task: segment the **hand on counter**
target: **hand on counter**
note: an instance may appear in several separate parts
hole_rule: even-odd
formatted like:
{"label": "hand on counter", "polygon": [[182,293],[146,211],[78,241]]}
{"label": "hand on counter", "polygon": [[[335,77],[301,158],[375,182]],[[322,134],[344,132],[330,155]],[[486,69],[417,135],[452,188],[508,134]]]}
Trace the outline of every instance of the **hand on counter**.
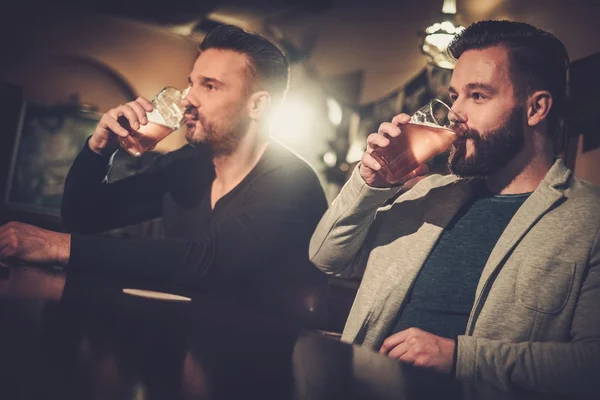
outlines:
{"label": "hand on counter", "polygon": [[0,260],[17,260],[32,263],[58,263],[64,265],[68,264],[70,253],[70,235],[46,230],[35,226],[17,222],[10,222],[0,227]]}

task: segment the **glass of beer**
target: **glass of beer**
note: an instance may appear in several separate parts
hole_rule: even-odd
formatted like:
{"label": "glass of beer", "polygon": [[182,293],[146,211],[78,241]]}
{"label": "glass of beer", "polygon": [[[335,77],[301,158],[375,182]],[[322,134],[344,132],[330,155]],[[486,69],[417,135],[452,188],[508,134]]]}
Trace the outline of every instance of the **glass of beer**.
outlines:
{"label": "glass of beer", "polygon": [[396,137],[390,138],[390,143],[387,147],[374,149],[370,155],[382,166],[378,172],[385,181],[391,184],[397,184],[408,174],[437,155],[446,151],[456,138],[456,134],[466,128],[465,122],[447,105],[439,99],[434,99],[413,114],[408,124],[401,127],[401,133]]}
{"label": "glass of beer", "polygon": [[119,118],[119,123],[130,132],[128,137],[119,137],[121,147],[133,156],[138,157],[154,147],[156,144],[181,126],[185,112],[185,108],[180,104],[188,90],[183,92],[173,87],[168,86],[163,89],[152,99],[153,111],[146,114],[148,123],[144,125],[140,124],[140,128],[136,130],[132,128],[125,117]]}

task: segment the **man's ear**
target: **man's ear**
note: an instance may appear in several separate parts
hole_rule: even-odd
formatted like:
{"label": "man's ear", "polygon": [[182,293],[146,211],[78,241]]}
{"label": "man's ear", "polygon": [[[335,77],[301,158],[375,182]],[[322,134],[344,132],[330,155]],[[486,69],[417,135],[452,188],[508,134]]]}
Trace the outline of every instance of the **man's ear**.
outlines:
{"label": "man's ear", "polygon": [[530,127],[536,126],[546,119],[551,108],[553,103],[552,95],[548,91],[542,90],[544,91],[536,91],[530,95],[527,104],[527,122]]}
{"label": "man's ear", "polygon": [[259,91],[252,94],[248,101],[247,105],[248,113],[249,117],[254,120],[259,120],[265,117],[268,113],[272,100],[270,94],[266,91]]}

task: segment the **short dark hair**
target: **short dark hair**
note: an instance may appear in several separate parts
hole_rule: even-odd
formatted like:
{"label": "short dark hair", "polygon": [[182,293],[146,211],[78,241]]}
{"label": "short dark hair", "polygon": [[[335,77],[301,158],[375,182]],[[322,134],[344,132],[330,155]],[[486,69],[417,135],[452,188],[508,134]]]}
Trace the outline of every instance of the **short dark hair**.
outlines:
{"label": "short dark hair", "polygon": [[277,46],[261,35],[246,31],[236,26],[230,25],[221,25],[208,33],[199,47],[200,52],[210,49],[229,50],[244,54],[249,58],[250,63],[249,67],[251,73],[256,79],[257,88],[267,90],[274,99],[276,104],[284,98],[289,85],[289,64],[283,52]]}
{"label": "short dark hair", "polygon": [[550,33],[525,23],[509,21],[499,21],[489,20],[474,23],[455,37],[447,49],[456,60],[467,50],[478,50],[496,46],[501,46],[507,49],[509,57],[509,74],[514,87],[516,97],[518,101],[524,102],[531,93],[537,90],[547,90],[552,94],[553,104],[548,116],[550,132],[554,130],[559,117],[563,117],[566,109],[567,71],[570,63],[567,51],[563,43]]}

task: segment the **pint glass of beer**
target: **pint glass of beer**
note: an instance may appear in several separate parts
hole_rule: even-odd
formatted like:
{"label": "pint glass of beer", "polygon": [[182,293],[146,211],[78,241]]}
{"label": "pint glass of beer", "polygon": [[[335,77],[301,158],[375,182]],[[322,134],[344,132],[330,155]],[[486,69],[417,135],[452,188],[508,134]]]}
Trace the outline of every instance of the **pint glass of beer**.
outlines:
{"label": "pint glass of beer", "polygon": [[390,143],[387,147],[374,149],[371,155],[382,167],[378,172],[388,183],[395,184],[399,182],[408,174],[435,156],[447,150],[455,139],[458,131],[467,127],[463,120],[442,101],[438,99],[434,99],[413,114],[408,124],[402,126],[400,135],[390,138]]}
{"label": "pint glass of beer", "polygon": [[139,130],[134,130],[129,124],[125,117],[118,120],[129,132],[129,136],[119,138],[121,147],[133,156],[138,157],[150,149],[167,136],[181,126],[184,116],[185,108],[180,104],[185,94],[173,87],[168,86],[163,89],[152,99],[153,111],[146,114],[148,121],[147,125],[140,125]]}

